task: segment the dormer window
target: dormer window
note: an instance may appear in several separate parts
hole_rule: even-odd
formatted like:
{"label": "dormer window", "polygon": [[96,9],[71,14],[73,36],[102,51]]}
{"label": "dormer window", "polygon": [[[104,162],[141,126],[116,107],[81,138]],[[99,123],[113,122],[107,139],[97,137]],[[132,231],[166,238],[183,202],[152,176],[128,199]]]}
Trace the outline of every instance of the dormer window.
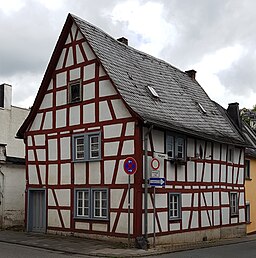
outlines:
{"label": "dormer window", "polygon": [[152,87],[148,85],[147,87],[151,94],[154,98],[159,98],[159,96],[155,89]]}
{"label": "dormer window", "polygon": [[69,103],[75,103],[81,101],[82,97],[81,88],[81,81],[79,80],[75,80],[77,81],[71,81],[69,84]]}

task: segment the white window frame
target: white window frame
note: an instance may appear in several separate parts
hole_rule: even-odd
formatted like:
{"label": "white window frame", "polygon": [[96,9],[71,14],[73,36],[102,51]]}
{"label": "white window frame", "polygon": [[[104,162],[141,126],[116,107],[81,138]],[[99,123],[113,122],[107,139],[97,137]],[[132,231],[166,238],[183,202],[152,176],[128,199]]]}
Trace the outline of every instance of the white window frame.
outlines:
{"label": "white window frame", "polygon": [[[170,132],[166,132],[166,142],[165,144],[166,148],[166,152],[168,156],[168,159],[173,160],[182,161],[186,161],[186,137],[181,135],[173,134]],[[181,152],[179,147],[183,148]],[[182,143],[181,145],[179,144]]]}
{"label": "white window frame", "polygon": [[233,216],[237,216],[239,211],[238,202],[238,193],[236,192],[231,192],[230,195],[230,215]]}
{"label": "white window frame", "polygon": [[[98,132],[92,132],[81,134],[76,134],[72,135],[72,158],[73,162],[77,162],[96,161],[101,160],[101,132],[97,131]],[[78,153],[80,152],[81,153],[82,151],[77,149],[78,145],[78,141],[79,139],[83,139],[84,144],[83,149],[84,154],[83,157],[78,157]],[[98,141],[95,143],[91,142],[93,138],[98,138]],[[93,152],[97,152],[97,155],[93,155]]]}
{"label": "white window frame", "polygon": [[[93,219],[106,220],[108,219],[109,207],[109,198],[108,189],[106,188],[77,188],[76,187],[74,196],[75,200],[75,218],[84,219]],[[82,199],[80,203],[79,202],[79,194],[82,193]],[[98,199],[96,199],[96,194],[100,195]],[[88,204],[86,207],[85,202],[86,200]],[[86,192],[88,197],[87,199],[85,198],[86,194]],[[87,208],[88,212],[85,212]]]}
{"label": "white window frame", "polygon": [[181,194],[179,193],[169,193],[168,204],[169,216],[169,220],[180,220],[181,218]]}

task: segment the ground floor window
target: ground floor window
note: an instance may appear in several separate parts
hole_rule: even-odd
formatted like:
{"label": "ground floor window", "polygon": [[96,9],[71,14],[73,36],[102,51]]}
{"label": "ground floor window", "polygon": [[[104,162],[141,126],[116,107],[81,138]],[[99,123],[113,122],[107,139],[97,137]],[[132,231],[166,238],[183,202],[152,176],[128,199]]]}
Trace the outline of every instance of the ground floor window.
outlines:
{"label": "ground floor window", "polygon": [[181,217],[181,194],[179,193],[169,193],[169,219],[172,220],[180,219]]}
{"label": "ground floor window", "polygon": [[230,193],[230,212],[231,216],[235,216],[238,215],[238,193]]}
{"label": "ground floor window", "polygon": [[86,188],[88,189],[75,189],[75,217],[80,218],[103,219],[107,219],[108,217],[108,190],[106,189]]}
{"label": "ground floor window", "polygon": [[250,223],[250,203],[248,202],[246,202],[246,223]]}

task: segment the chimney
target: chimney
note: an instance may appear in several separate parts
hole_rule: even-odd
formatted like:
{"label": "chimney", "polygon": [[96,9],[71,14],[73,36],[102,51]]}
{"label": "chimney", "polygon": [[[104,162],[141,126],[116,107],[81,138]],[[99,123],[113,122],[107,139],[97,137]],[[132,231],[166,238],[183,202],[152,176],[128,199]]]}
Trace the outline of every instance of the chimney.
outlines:
{"label": "chimney", "polygon": [[240,114],[239,107],[239,103],[235,102],[236,103],[230,103],[227,109],[227,112],[230,117],[235,124],[241,129],[242,128],[242,124]]}
{"label": "chimney", "polygon": [[0,87],[0,108],[9,109],[11,109],[12,99],[12,86],[7,84],[1,84]]}
{"label": "chimney", "polygon": [[128,46],[128,39],[124,38],[126,37],[122,37],[120,38],[119,38],[116,40]]}
{"label": "chimney", "polygon": [[192,70],[185,71],[192,80],[195,81],[196,79],[196,71],[192,69]]}

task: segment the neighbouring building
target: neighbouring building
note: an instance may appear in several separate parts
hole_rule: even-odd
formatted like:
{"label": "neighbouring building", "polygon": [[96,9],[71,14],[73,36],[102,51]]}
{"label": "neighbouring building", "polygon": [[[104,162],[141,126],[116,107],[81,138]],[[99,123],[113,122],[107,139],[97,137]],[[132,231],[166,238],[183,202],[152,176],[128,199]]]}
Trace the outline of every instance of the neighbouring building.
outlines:
{"label": "neighbouring building", "polygon": [[[50,61],[29,116],[18,131],[17,136],[24,139],[26,144],[27,185],[26,198],[27,212],[26,219],[27,231],[81,235],[94,238],[110,237],[121,241],[127,241],[128,231],[128,216],[130,207],[130,233],[133,240],[143,237],[152,244],[155,229],[157,244],[190,242],[245,235],[246,230],[245,217],[244,154],[247,144],[238,128],[231,122],[229,118],[207,95],[196,80],[194,70],[183,72],[164,61],[139,51],[129,46],[127,40],[123,38],[116,40],[98,28],[73,15],[69,14]],[[128,176],[124,171],[124,162],[127,157],[133,157],[137,163],[137,172],[131,176],[131,204],[129,208]],[[164,186],[154,188],[150,186],[152,180],[147,181],[152,175],[161,178]]]}
{"label": "neighbouring building", "polygon": [[7,84],[2,84],[0,87],[0,157],[0,228],[19,227],[24,227],[25,211],[25,187],[26,183],[25,176],[25,147],[24,142],[20,139],[15,138],[17,131],[29,113],[29,110],[17,107],[11,105],[12,101],[12,87]]}

